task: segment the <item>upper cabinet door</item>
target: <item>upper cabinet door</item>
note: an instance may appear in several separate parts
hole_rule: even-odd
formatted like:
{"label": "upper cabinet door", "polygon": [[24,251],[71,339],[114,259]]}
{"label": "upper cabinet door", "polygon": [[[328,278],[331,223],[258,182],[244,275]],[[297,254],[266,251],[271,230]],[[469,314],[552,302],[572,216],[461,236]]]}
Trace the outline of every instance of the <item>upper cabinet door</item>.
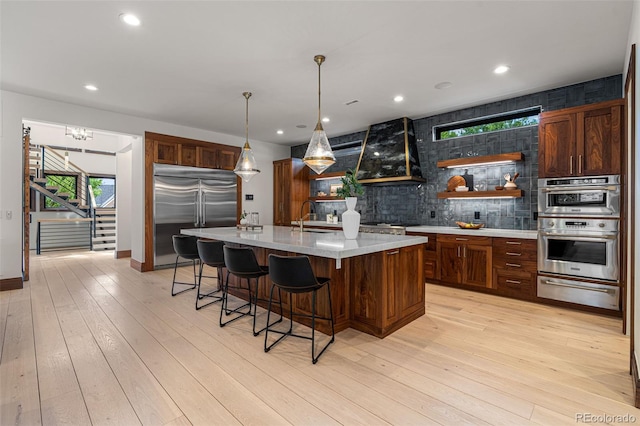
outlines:
{"label": "upper cabinet door", "polygon": [[236,149],[229,147],[228,148],[220,147],[218,153],[218,168],[225,170],[234,170],[237,161],[239,157],[239,149]]}
{"label": "upper cabinet door", "polygon": [[549,112],[541,114],[539,130],[539,178],[553,177],[586,176],[616,174],[621,173],[623,135],[623,99],[615,100]]}
{"label": "upper cabinet door", "polygon": [[197,164],[197,151],[195,146],[191,145],[181,144],[180,154],[180,164],[186,166],[190,166],[195,167]]}
{"label": "upper cabinet door", "polygon": [[169,164],[175,165],[179,164],[179,144],[170,142],[160,141],[155,141],[154,146],[154,163]]}
{"label": "upper cabinet door", "polygon": [[209,147],[200,147],[200,145],[197,149],[197,161],[198,167],[207,168],[211,168],[213,169],[218,168],[218,150],[215,146]]}
{"label": "upper cabinet door", "polygon": [[576,114],[551,114],[547,116],[543,113],[541,117],[539,128],[539,177],[560,177],[571,176],[575,174],[576,138]]}
{"label": "upper cabinet door", "polygon": [[583,124],[578,128],[579,140],[584,140],[583,144],[578,144],[578,156],[577,171],[578,175],[598,175],[621,174],[621,152],[622,126],[621,122],[622,106],[614,106],[586,111],[578,114],[578,122]]}

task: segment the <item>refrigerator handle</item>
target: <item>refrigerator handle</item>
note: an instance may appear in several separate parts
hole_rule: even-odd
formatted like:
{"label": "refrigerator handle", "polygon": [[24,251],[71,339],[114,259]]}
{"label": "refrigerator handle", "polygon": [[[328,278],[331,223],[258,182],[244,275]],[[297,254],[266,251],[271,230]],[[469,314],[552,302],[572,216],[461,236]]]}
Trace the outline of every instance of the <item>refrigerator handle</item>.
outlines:
{"label": "refrigerator handle", "polygon": [[206,194],[203,190],[201,193],[201,204],[202,208],[201,225],[204,227],[206,224]]}
{"label": "refrigerator handle", "polygon": [[199,227],[199,214],[198,210],[199,208],[198,197],[198,193],[195,193],[194,212],[194,225],[195,227]]}

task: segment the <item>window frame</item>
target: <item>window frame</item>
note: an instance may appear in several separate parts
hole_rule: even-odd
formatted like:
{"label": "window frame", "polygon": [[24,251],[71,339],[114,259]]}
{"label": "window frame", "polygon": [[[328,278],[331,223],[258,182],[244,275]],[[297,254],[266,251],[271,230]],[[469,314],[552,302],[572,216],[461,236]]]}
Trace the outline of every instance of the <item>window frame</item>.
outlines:
{"label": "window frame", "polygon": [[[53,170],[48,171],[46,169],[43,174],[44,179],[50,176],[73,177],[75,181],[75,193],[72,199],[78,196],[78,189],[80,174],[78,173]],[[66,207],[62,206],[54,207],[47,207],[46,202],[47,196],[41,193],[40,204],[40,211],[56,212],[59,211],[69,211]]]}
{"label": "window frame", "polygon": [[482,134],[488,134],[503,131],[529,127],[538,125],[539,121],[533,124],[526,125],[494,130],[472,133],[445,138],[440,137],[444,132],[489,124],[496,123],[523,118],[528,118],[534,116],[539,116],[542,111],[542,106],[535,106],[526,108],[469,119],[453,122],[435,125],[432,128],[432,137],[434,142],[445,141]]}

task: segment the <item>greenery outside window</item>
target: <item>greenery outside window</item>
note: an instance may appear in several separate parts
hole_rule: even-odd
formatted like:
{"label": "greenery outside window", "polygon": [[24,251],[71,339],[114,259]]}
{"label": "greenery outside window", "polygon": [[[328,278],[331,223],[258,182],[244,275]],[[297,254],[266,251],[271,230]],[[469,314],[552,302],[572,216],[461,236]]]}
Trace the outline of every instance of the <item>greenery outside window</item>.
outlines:
{"label": "greenery outside window", "polygon": [[115,208],[115,198],[116,180],[114,176],[94,176],[88,176],[88,182],[92,188],[96,202],[98,208]]}
{"label": "greenery outside window", "polygon": [[[74,174],[46,174],[46,180],[47,178],[46,186],[53,186],[58,187],[56,193],[65,193],[69,194],[68,199],[73,199],[77,198],[77,193],[78,175]],[[44,200],[43,209],[65,209],[60,204],[48,197],[44,196]]]}
{"label": "greenery outside window", "polygon": [[484,117],[436,126],[433,129],[434,140],[442,140],[483,133],[493,132],[521,127],[532,126],[537,126],[539,122],[539,115],[541,111],[541,107],[535,107],[502,114],[498,114]]}

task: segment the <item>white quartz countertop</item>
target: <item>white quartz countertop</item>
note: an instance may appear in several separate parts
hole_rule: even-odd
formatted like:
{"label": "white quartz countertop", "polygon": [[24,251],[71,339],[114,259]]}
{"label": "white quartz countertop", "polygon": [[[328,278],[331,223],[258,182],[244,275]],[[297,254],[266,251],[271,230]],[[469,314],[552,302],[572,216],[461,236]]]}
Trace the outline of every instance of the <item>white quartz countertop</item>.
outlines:
{"label": "white quartz countertop", "polygon": [[360,233],[356,240],[346,240],[342,231],[321,230],[314,232],[303,232],[291,227],[264,225],[263,230],[240,230],[234,227],[182,229],[181,233],[188,235],[257,247],[286,251],[320,257],[336,259],[336,269],[341,267],[340,259],[422,244],[428,243],[428,237]]}
{"label": "white quartz countertop", "polygon": [[420,232],[425,233],[448,234],[478,236],[529,239],[537,239],[537,231],[533,230],[516,230],[491,228],[469,229],[463,229],[456,226],[452,226],[448,227],[444,226],[415,226],[415,227],[406,227],[406,232]]}

